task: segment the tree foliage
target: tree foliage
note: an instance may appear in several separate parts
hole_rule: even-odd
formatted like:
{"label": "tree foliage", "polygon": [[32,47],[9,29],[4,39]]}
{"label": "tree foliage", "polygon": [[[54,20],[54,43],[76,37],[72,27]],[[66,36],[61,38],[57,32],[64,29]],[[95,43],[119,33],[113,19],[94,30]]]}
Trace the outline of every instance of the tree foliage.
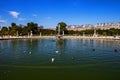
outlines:
{"label": "tree foliage", "polygon": [[46,29],[42,29],[39,31],[43,34],[41,35],[51,35],[51,36],[56,34],[56,31],[54,30]]}
{"label": "tree foliage", "polygon": [[37,23],[29,22],[31,23],[27,23],[27,27],[26,28],[28,32],[32,31],[33,34],[37,34],[37,30],[38,24]]}
{"label": "tree foliage", "polygon": [[9,31],[8,33],[8,28],[6,27],[2,27],[2,28],[0,32],[1,35],[8,35]]}
{"label": "tree foliage", "polygon": [[16,36],[18,31],[19,36],[20,35],[28,35],[29,32],[30,34],[31,30],[33,34],[37,34],[38,30],[37,31],[38,24],[33,22],[31,22],[27,23],[27,26],[22,27],[15,24],[17,23],[11,23],[11,26],[9,28],[9,34],[13,36]]}
{"label": "tree foliage", "polygon": [[[13,22],[12,24],[11,22],[11,26],[7,27],[5,26],[4,25],[0,31],[0,35],[7,35],[16,36],[17,34],[17,33],[21,36],[30,34],[31,30],[34,36],[35,35],[40,35],[40,33],[43,35],[56,35],[58,32],[58,24],[60,27],[60,34],[62,34],[63,30],[65,34],[68,35],[81,35],[82,37],[83,33],[87,36],[92,36],[94,34],[94,30],[92,29],[79,31],[69,30],[67,30],[66,26],[68,25],[64,22],[59,22],[56,27],[56,32],[55,30],[47,29],[39,29],[38,31],[38,24],[33,22],[28,22],[26,26],[22,26],[18,25],[17,24]],[[111,28],[111,29],[102,30],[100,29],[96,29],[97,34],[100,36],[113,36],[120,35],[120,29]]]}
{"label": "tree foliage", "polygon": [[18,30],[18,32],[22,31],[18,29],[21,28],[15,24],[17,23],[11,23],[11,27],[9,27],[9,34],[13,36],[15,36]]}
{"label": "tree foliage", "polygon": [[[100,36],[113,36],[120,35],[120,29],[111,28],[111,29],[104,30],[98,29],[97,28],[96,33]],[[94,32],[94,30],[93,29],[89,29],[87,30],[83,30],[79,31],[79,34],[78,31],[74,31],[72,30],[68,31],[68,34],[73,35],[81,35],[82,37],[83,33],[87,36],[93,36]]]}
{"label": "tree foliage", "polygon": [[33,34],[34,35],[40,35],[40,31],[42,35],[55,35],[56,33],[56,31],[54,30],[46,29],[42,29],[38,30],[38,24],[33,22],[28,22],[26,26],[22,26],[18,25],[17,24],[13,22],[12,24],[11,22],[11,26],[7,27],[2,27],[1,32],[0,30],[0,35],[7,35],[16,36],[18,32],[19,36],[27,35],[30,34],[31,30]]}
{"label": "tree foliage", "polygon": [[64,22],[59,22],[56,27],[56,31],[58,31],[58,27],[60,26],[60,34],[62,34],[63,30],[66,34],[67,32],[67,27],[66,29],[67,24]]}

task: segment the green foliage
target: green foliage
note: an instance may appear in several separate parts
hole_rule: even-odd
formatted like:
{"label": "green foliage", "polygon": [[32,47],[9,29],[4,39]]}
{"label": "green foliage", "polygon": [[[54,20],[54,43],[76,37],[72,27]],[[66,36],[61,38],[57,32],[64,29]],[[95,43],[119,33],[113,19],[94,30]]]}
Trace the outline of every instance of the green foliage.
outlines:
{"label": "green foliage", "polygon": [[98,29],[97,31],[99,35],[101,35],[105,36],[105,35],[107,36],[111,36],[120,35],[120,29],[110,28],[112,29],[102,30]]}
{"label": "green foliage", "polygon": [[12,22],[11,25],[12,26],[16,26],[16,23]]}
{"label": "green foliage", "polygon": [[[109,36],[120,35],[120,29],[115,29],[103,30],[97,29],[96,32],[97,33],[101,36]],[[94,32],[94,30],[93,29],[89,29],[87,30],[78,31],[68,30],[67,32],[68,34],[66,35],[81,35],[82,37],[83,33],[87,36],[93,36]]]}
{"label": "green foliage", "polygon": [[28,30],[27,26],[24,26],[22,29],[22,35],[28,35],[29,30]]}
{"label": "green foliage", "polygon": [[[1,35],[5,35],[10,34],[8,35],[16,36],[17,35],[17,31],[19,35],[28,35],[28,32],[29,34],[31,30],[33,34],[37,34],[38,32],[37,27],[38,29],[38,24],[36,23],[31,22],[26,24],[28,25],[23,27],[16,25],[17,24],[13,22],[12,24],[11,22],[11,26],[9,27],[10,28],[6,30],[6,29],[8,27],[5,28],[4,26],[2,31],[1,29]],[[6,31],[5,33],[5,29]]]}
{"label": "green foliage", "polygon": [[9,27],[9,34],[13,36],[15,36],[17,32],[18,30],[18,32],[22,30],[19,30],[20,27],[15,24],[17,23],[11,23],[11,27]]}
{"label": "green foliage", "polygon": [[67,24],[64,22],[59,22],[56,27],[56,31],[58,31],[58,27],[60,26],[60,34],[62,34],[63,30],[66,35],[67,31],[67,27],[66,29]]}
{"label": "green foliage", "polygon": [[2,27],[2,28],[0,32],[1,35],[8,35],[9,31],[8,33],[8,28],[6,27]]}
{"label": "green foliage", "polygon": [[76,32],[72,30],[69,30],[68,33],[70,35],[74,35]]}
{"label": "green foliage", "polygon": [[[60,25],[60,34],[62,34],[63,30],[66,35],[81,35],[82,37],[83,33],[87,36],[92,36],[94,34],[94,30],[92,29],[79,31],[67,30],[66,25],[67,27],[66,23],[62,22],[59,22],[56,27],[56,31],[54,30],[46,29],[42,29],[38,30],[38,24],[33,22],[28,22],[27,25],[22,27],[18,25],[15,25],[17,24],[13,22],[12,24],[11,22],[11,26],[7,27],[4,26],[4,28],[3,26],[0,32],[0,35],[9,35],[16,36],[17,35],[17,31],[20,36],[27,35],[28,35],[29,32],[29,35],[32,30],[33,35],[40,35],[40,33],[43,35],[56,35],[58,32],[58,25]],[[100,36],[113,36],[120,35],[120,29],[111,28],[111,29],[104,30],[98,29],[96,31],[99,35]]]}
{"label": "green foliage", "polygon": [[103,32],[102,35],[105,36],[107,35],[107,32]]}
{"label": "green foliage", "polygon": [[41,31],[39,31],[43,34],[41,35],[55,35],[56,33],[56,31],[55,30],[45,29],[41,29]]}
{"label": "green foliage", "polygon": [[16,36],[17,34],[18,31],[19,36],[27,35],[30,34],[31,30],[34,36],[35,35],[40,35],[40,31],[42,35],[55,35],[56,33],[56,31],[54,30],[46,29],[42,29],[38,30],[38,24],[33,22],[29,22],[28,24],[27,22],[27,26],[24,26],[22,27],[18,25],[15,24],[17,23],[11,23],[11,26],[7,27],[2,27],[1,32],[0,30],[0,35],[7,35]]}
{"label": "green foliage", "polygon": [[37,34],[38,29],[37,31],[38,24],[37,23],[29,22],[31,23],[27,23],[27,27],[26,28],[28,32],[32,31],[33,34]]}

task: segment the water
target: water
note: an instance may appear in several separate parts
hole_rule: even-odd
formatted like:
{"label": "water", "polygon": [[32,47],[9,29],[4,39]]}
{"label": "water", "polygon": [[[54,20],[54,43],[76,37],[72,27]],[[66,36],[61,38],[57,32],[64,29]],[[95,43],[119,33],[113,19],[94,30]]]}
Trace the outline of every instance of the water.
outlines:
{"label": "water", "polygon": [[[50,39],[19,39],[15,40],[1,40],[0,43],[0,80],[23,80],[27,79],[31,80],[38,79],[43,79],[48,80],[55,79],[59,80],[64,79],[64,80],[69,79],[76,79],[105,80],[120,80],[120,41],[118,40],[92,39],[66,39],[62,40]],[[51,60],[55,59],[54,60],[54,61]]]}

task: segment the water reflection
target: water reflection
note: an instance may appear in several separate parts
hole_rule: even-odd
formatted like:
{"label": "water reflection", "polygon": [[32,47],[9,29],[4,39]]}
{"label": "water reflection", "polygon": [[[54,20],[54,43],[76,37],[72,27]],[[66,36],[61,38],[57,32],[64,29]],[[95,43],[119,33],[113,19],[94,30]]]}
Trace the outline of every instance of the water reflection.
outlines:
{"label": "water reflection", "polygon": [[[18,62],[22,64],[27,63],[29,63],[30,65],[31,62],[35,64],[42,64],[49,63],[48,58],[50,61],[52,57],[56,58],[57,60],[61,61],[65,59],[66,59],[70,60],[71,58],[71,56],[75,56],[76,59],[74,60],[80,59],[78,60],[82,62],[87,61],[92,62],[93,57],[96,61],[98,61],[111,60],[111,58],[116,60],[120,61],[120,41],[109,40],[97,39],[58,39],[60,40],[52,39],[22,39],[20,40],[6,40],[0,41],[0,61],[7,63],[14,63]],[[116,49],[117,49],[117,52],[113,51]],[[73,60],[75,58],[73,57],[72,57]],[[57,62],[56,60],[55,62]],[[25,63],[22,63],[23,62]],[[37,63],[38,62],[40,63]]]}
{"label": "water reflection", "polygon": [[31,57],[31,55],[35,54],[35,51],[38,52],[39,47],[38,49],[39,41],[38,39],[19,39],[17,40],[13,40],[9,41],[9,46],[10,46],[7,50],[7,52],[3,51],[5,54],[10,55],[7,57],[8,56],[5,56],[9,59],[8,57],[9,57],[13,59],[13,62],[17,60],[24,59],[29,59],[27,58]]}
{"label": "water reflection", "polygon": [[58,46],[62,46],[63,42],[63,39],[57,39],[57,42],[56,42]]}
{"label": "water reflection", "polygon": [[37,39],[30,39],[26,40],[26,45],[29,49],[33,49],[36,48],[39,49],[37,48],[39,44],[39,40]]}
{"label": "water reflection", "polygon": [[57,56],[56,57],[58,62],[63,62],[64,61],[64,57],[66,53],[65,54],[66,48],[66,42],[67,44],[66,39],[59,39],[57,40],[56,41],[56,52]]}
{"label": "water reflection", "polygon": [[58,50],[63,51],[66,49],[66,39],[58,39],[56,42],[56,46]]}
{"label": "water reflection", "polygon": [[[98,72],[99,69],[100,74],[98,73],[94,73],[94,75],[99,77],[102,73],[104,78],[103,79],[108,79],[109,75],[112,75],[112,78],[116,78],[119,76],[120,72],[120,41],[111,40],[93,39],[95,40],[87,39],[65,39],[61,40],[51,39],[24,39],[22,40],[12,40],[0,41],[0,79],[2,77],[4,77],[0,80],[4,80],[3,78],[5,77],[6,79],[13,78],[11,79],[19,78],[19,75],[25,75],[26,78],[26,74],[31,75],[32,72],[34,74],[32,74],[35,78],[38,72],[42,74],[41,70],[43,73],[47,73],[43,71],[46,71],[50,73],[50,75],[53,71],[53,74],[57,72],[61,72],[60,70],[62,70],[62,74],[64,75],[64,70],[68,71],[69,70],[74,73],[78,72],[79,75],[83,74],[85,70],[85,73],[89,73],[86,75],[90,75],[91,73],[91,71]],[[104,75],[105,74],[106,75],[107,73],[107,77],[105,78]],[[114,50],[117,49],[117,50],[115,53]],[[82,70],[83,73],[79,73]],[[69,73],[65,73],[65,75],[67,74]],[[95,48],[95,51],[94,49],[92,48]],[[2,51],[3,54],[1,54]],[[70,76],[72,74],[71,72]],[[23,72],[28,72],[26,73]],[[116,76],[113,75],[118,75]]]}

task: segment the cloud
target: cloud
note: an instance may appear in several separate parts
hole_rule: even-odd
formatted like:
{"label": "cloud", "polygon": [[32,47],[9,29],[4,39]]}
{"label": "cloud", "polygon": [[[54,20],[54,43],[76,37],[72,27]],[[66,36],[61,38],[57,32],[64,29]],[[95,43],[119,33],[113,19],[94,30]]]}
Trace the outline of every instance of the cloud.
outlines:
{"label": "cloud", "polygon": [[18,18],[18,15],[21,13],[14,11],[9,11],[9,14],[13,16],[14,18]]}
{"label": "cloud", "polygon": [[47,17],[47,19],[52,19],[52,17]]}
{"label": "cloud", "polygon": [[22,21],[26,20],[26,18],[20,18],[17,20]]}
{"label": "cloud", "polygon": [[38,17],[36,16],[38,15],[34,14],[31,16]]}
{"label": "cloud", "polygon": [[0,20],[0,23],[5,23],[7,21],[5,20]]}

